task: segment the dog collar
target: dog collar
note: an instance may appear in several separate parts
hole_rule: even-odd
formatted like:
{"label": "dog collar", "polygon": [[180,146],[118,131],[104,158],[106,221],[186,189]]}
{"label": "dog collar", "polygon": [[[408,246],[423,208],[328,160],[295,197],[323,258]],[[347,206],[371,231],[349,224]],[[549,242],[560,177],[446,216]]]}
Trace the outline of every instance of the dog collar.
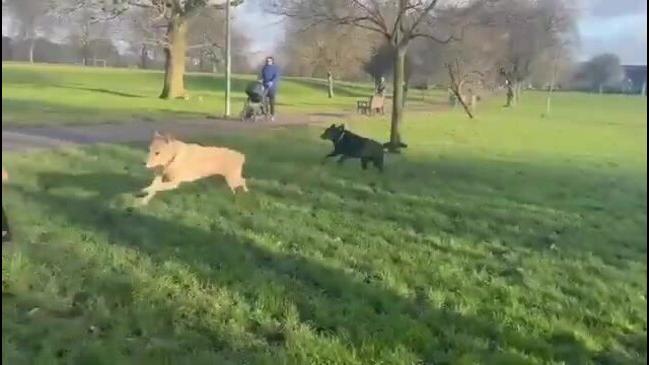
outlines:
{"label": "dog collar", "polygon": [[174,161],[177,156],[178,153],[176,152],[172,158],[163,166],[163,170],[170,166]]}
{"label": "dog collar", "polygon": [[342,132],[335,142],[333,143],[338,143],[343,137],[346,131],[342,131]]}

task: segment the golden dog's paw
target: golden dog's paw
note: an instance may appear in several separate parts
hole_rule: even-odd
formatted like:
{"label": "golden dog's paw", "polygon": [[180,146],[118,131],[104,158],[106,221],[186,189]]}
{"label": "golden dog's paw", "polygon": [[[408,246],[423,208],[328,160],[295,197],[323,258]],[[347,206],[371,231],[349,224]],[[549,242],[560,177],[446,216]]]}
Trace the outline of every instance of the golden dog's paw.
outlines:
{"label": "golden dog's paw", "polygon": [[136,192],[132,195],[137,198],[142,198],[149,194],[148,193],[148,192],[143,189],[143,190]]}
{"label": "golden dog's paw", "polygon": [[137,206],[142,207],[148,205],[150,198],[147,198],[146,196],[141,198],[136,199],[135,204]]}
{"label": "golden dog's paw", "polygon": [[141,199],[136,198],[133,193],[123,193],[118,195],[110,201],[110,206],[118,210],[131,210],[136,207],[139,206],[138,201]]}

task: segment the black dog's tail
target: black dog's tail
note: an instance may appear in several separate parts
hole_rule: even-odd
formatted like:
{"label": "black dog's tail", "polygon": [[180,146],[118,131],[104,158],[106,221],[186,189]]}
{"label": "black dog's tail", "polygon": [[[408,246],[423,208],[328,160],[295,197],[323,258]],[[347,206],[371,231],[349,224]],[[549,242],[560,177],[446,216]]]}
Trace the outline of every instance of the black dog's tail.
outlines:
{"label": "black dog's tail", "polygon": [[[399,148],[407,148],[408,146],[408,145],[402,142],[399,142],[398,145]],[[384,149],[386,149],[390,148],[391,144],[391,142],[387,142],[382,145]]]}

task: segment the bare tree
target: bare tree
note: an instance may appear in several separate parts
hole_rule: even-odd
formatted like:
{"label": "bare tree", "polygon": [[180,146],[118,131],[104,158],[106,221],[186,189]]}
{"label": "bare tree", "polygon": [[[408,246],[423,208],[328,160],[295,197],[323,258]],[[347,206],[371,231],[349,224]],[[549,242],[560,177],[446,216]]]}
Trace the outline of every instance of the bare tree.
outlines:
{"label": "bare tree", "polygon": [[[393,83],[393,102],[389,148],[392,152],[398,152],[402,144],[400,129],[403,120],[404,104],[405,62],[406,54],[411,41],[417,38],[424,37],[437,42],[446,43],[454,39],[456,35],[454,31],[455,25],[453,19],[449,19],[439,3],[444,3],[445,8],[456,6],[457,2],[432,0],[278,0],[273,0],[270,8],[274,13],[304,19],[309,19],[315,23],[322,22],[343,25],[349,25],[371,31],[381,35],[394,48]],[[471,5],[482,3],[478,1],[467,1],[463,7],[468,9]]]}
{"label": "bare tree", "polygon": [[[329,23],[311,24],[296,18],[291,18],[289,22],[284,43],[280,52],[285,55],[287,62],[287,71],[295,75],[327,78],[330,73],[332,78],[345,79],[357,78],[362,72],[362,63],[370,53],[372,39],[373,35],[364,30],[350,26],[340,26]],[[350,46],[353,42],[354,48]]]}
{"label": "bare tree", "polygon": [[547,83],[546,108],[544,115],[549,116],[551,113],[552,98],[560,72],[570,60],[572,47],[577,43],[576,13],[576,9],[570,6],[566,0],[545,0],[537,5],[538,19],[541,25],[540,29],[542,33],[542,43],[544,50],[535,68],[543,73],[547,74],[546,79],[549,79]]}
{"label": "bare tree", "polygon": [[620,61],[618,55],[607,53],[605,54],[597,55],[583,65],[580,71],[580,76],[590,83],[592,90],[600,93],[603,93],[605,87],[612,86],[621,82],[624,77],[624,72],[620,64]]}
{"label": "bare tree", "polygon": [[499,63],[499,72],[504,80],[507,91],[506,106],[515,106],[519,102],[521,90],[523,83],[530,76],[535,58],[540,53],[542,48],[539,29],[540,25],[535,21],[534,2],[526,0],[502,0],[492,14],[495,18],[501,33],[498,38],[502,47]]}
{"label": "bare tree", "polygon": [[524,83],[528,81],[535,68],[540,65],[545,68],[554,69],[549,75],[558,74],[558,65],[561,59],[569,50],[570,44],[574,41],[575,29],[575,9],[571,8],[566,0],[547,0],[541,1],[519,0],[502,0],[492,14],[502,31],[499,37],[503,46],[499,69],[501,75],[504,79],[507,90],[507,97],[506,106],[514,106],[520,102],[521,90]]}
{"label": "bare tree", "polygon": [[215,9],[206,9],[198,14],[189,21],[187,38],[188,44],[187,48],[188,53],[199,59],[199,67],[203,72],[207,66],[215,73],[217,70],[217,66],[223,61],[224,55],[224,37],[223,30],[224,18],[223,14]]}
{"label": "bare tree", "polygon": [[160,97],[164,99],[181,98],[187,96],[184,85],[185,61],[187,49],[187,37],[190,20],[207,9],[222,9],[227,1],[233,6],[241,4],[244,0],[115,0],[108,2],[101,0],[75,0],[81,8],[90,4],[100,5],[109,17],[118,17],[129,12],[136,11],[139,15],[148,17],[146,22],[153,33],[163,32],[164,36],[160,39],[154,40],[162,45],[165,57],[165,76],[163,88]]}
{"label": "bare tree", "polygon": [[467,71],[460,59],[456,59],[455,61],[446,63],[450,82],[449,88],[455,97],[456,100],[459,101],[469,118],[474,119],[472,108],[475,102],[471,102],[471,107],[467,104],[466,95],[464,88],[466,84],[471,82],[478,83],[483,76],[483,74],[475,70],[471,71]]}
{"label": "bare tree", "polygon": [[394,60],[392,47],[388,44],[382,43],[380,47],[375,47],[372,52],[371,56],[365,63],[363,67],[366,73],[370,75],[373,79],[375,84],[375,89],[378,90],[383,78],[389,74],[393,70]]}
{"label": "bare tree", "polygon": [[35,42],[39,31],[44,31],[48,23],[48,17],[50,13],[50,3],[46,0],[5,0],[3,3],[3,9],[7,9],[9,12],[19,24],[19,38],[29,42],[29,51],[28,56],[30,64],[34,62],[34,52]]}
{"label": "bare tree", "polygon": [[71,44],[77,48],[83,65],[87,66],[91,65],[91,59],[95,59],[97,55],[95,54],[93,45],[95,46],[100,43],[113,42],[109,40],[110,26],[109,20],[101,18],[101,10],[93,7],[88,7],[84,7],[72,12],[67,12],[64,10],[59,12],[60,16],[70,30],[68,38]]}
{"label": "bare tree", "polygon": [[137,50],[139,62],[139,67],[143,69],[149,69],[154,63],[159,65],[160,59],[156,61],[157,55],[162,54],[165,44],[165,34],[164,23],[162,23],[156,18],[155,13],[146,8],[141,9],[133,9],[120,17],[121,24],[123,24],[124,36]]}
{"label": "bare tree", "polygon": [[[380,84],[384,77],[389,75],[393,76],[395,57],[394,59],[395,49],[390,43],[382,43],[381,47],[376,47],[370,59],[365,62],[364,69],[369,75],[373,77],[377,91]],[[404,107],[407,100],[407,94],[410,81],[416,70],[411,55],[412,48],[411,46],[405,56],[403,70],[404,74],[402,88],[403,92],[402,103]]]}
{"label": "bare tree", "polygon": [[445,64],[448,74],[449,87],[456,100],[460,102],[469,118],[474,118],[478,94],[483,93],[495,83],[497,71],[497,50],[489,40],[493,37],[493,28],[478,28],[470,32],[460,41],[452,45],[445,47],[444,54]]}

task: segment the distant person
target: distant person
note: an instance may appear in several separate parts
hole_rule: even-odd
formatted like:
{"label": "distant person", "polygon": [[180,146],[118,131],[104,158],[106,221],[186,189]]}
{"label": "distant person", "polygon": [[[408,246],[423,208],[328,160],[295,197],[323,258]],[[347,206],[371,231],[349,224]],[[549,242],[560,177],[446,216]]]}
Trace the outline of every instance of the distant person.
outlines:
{"label": "distant person", "polygon": [[377,84],[376,89],[376,94],[382,96],[383,96],[386,88],[385,80],[386,79],[382,76]]}
{"label": "distant person", "polygon": [[267,96],[269,100],[270,108],[271,121],[274,121],[275,109],[275,103],[277,88],[279,80],[279,69],[274,63],[274,58],[271,56],[266,58],[265,64],[261,71],[261,79]]}

